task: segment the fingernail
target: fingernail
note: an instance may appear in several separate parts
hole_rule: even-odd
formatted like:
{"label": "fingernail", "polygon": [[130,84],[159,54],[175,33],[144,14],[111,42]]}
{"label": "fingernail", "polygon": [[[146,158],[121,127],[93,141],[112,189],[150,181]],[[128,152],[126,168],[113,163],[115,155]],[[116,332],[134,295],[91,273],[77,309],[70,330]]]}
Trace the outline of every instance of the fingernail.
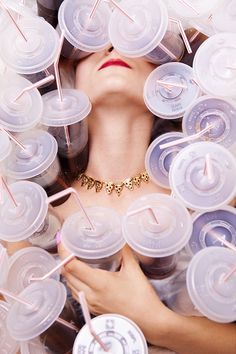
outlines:
{"label": "fingernail", "polygon": [[56,242],[58,246],[61,242],[61,235],[59,230],[58,229],[56,236]]}

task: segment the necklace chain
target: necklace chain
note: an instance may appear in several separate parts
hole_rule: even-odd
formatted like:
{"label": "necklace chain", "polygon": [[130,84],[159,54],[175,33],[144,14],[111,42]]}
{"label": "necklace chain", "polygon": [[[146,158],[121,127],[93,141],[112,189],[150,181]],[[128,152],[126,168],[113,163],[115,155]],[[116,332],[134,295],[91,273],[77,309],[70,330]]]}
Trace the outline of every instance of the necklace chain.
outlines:
{"label": "necklace chain", "polygon": [[125,180],[118,182],[97,180],[83,173],[80,174],[77,179],[81,182],[81,186],[86,187],[88,191],[89,190],[95,188],[96,193],[100,192],[104,187],[107,194],[111,195],[114,190],[119,197],[125,188],[131,191],[134,190],[134,186],[139,188],[142,182],[148,183],[149,181],[149,177],[148,172],[144,171],[133,177],[126,178]]}

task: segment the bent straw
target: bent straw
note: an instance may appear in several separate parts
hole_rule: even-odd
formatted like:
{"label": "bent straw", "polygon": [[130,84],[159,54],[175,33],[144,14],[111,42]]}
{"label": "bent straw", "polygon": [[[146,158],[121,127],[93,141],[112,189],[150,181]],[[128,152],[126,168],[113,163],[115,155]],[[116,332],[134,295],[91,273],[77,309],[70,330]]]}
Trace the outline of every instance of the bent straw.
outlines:
{"label": "bent straw", "polygon": [[159,224],[158,220],[155,213],[154,212],[151,206],[149,205],[142,207],[135,210],[127,213],[126,215],[129,217],[135,215],[144,211],[148,210],[157,224]]}
{"label": "bent straw", "polygon": [[209,153],[207,153],[205,158],[205,162],[203,174],[207,176],[209,182],[213,180],[214,175],[213,170],[212,160]]}
{"label": "bent straw", "polygon": [[96,11],[98,6],[99,6],[99,5],[101,1],[102,0],[96,0],[91,11],[90,16],[89,14],[89,19],[92,19],[95,14]]}
{"label": "bent straw", "polygon": [[14,196],[10,190],[7,184],[2,176],[1,177],[1,184],[4,186],[14,205],[14,207],[18,207],[18,205],[14,197]]}
{"label": "bent straw", "polygon": [[176,23],[180,32],[186,48],[188,52],[188,54],[191,54],[192,52],[192,50],[189,42],[185,32],[181,21],[173,18],[171,17],[169,17],[170,21]]}
{"label": "bent straw", "polygon": [[12,22],[15,26],[18,31],[24,40],[27,42],[27,38],[26,37],[18,25],[14,18],[11,14],[9,10],[5,4],[1,1],[0,2],[0,6],[6,11]]}
{"label": "bent straw", "polygon": [[90,333],[93,337],[99,344],[101,347],[105,352],[109,352],[109,350],[94,330],[92,326],[90,313],[89,312],[87,302],[85,296],[85,295],[81,290],[78,295],[84,318],[87,325],[89,329]]}
{"label": "bent straw", "polygon": [[22,149],[26,151],[27,150],[25,146],[17,139],[9,132],[3,128],[1,126],[0,129],[1,130],[6,133],[11,140]]}
{"label": "bent straw", "polygon": [[184,0],[178,0],[179,2],[186,6],[190,8],[198,15],[199,15],[199,12],[195,9],[197,8],[195,8],[190,4],[186,1]]}
{"label": "bent straw", "polygon": [[27,87],[23,89],[20,93],[13,101],[14,102],[15,102],[20,98],[21,98],[24,93],[29,91],[35,88],[37,88],[53,80],[54,80],[54,76],[52,75],[51,75],[47,77]]}
{"label": "bent straw", "polygon": [[166,85],[167,89],[169,87],[176,87],[180,88],[187,89],[187,86],[185,85],[180,84],[176,83],[168,82],[161,80],[156,80],[156,82],[160,85],[165,87]]}

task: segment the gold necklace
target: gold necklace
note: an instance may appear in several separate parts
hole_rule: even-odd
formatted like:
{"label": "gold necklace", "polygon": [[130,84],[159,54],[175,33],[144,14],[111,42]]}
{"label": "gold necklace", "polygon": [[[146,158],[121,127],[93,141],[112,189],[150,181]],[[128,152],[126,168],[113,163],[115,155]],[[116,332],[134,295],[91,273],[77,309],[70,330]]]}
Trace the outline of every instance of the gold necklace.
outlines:
{"label": "gold necklace", "polygon": [[124,188],[124,187],[131,191],[134,190],[134,187],[140,187],[142,181],[143,182],[148,183],[149,179],[148,172],[144,171],[133,177],[126,178],[125,180],[118,182],[97,180],[89,176],[84,173],[82,173],[78,176],[77,180],[81,182],[82,187],[86,186],[87,190],[95,188],[96,193],[100,192],[105,186],[105,189],[106,193],[110,195],[114,190],[116,192],[118,196],[120,196]]}

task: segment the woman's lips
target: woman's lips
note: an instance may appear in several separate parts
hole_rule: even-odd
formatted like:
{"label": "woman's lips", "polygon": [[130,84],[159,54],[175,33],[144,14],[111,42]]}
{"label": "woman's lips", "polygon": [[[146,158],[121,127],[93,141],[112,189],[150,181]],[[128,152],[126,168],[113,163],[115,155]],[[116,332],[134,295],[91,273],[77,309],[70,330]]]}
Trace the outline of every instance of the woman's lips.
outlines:
{"label": "woman's lips", "polygon": [[119,66],[126,67],[131,69],[131,67],[125,62],[119,59],[110,59],[110,60],[106,62],[103,64],[102,65],[98,70],[98,71],[104,68],[111,66]]}

